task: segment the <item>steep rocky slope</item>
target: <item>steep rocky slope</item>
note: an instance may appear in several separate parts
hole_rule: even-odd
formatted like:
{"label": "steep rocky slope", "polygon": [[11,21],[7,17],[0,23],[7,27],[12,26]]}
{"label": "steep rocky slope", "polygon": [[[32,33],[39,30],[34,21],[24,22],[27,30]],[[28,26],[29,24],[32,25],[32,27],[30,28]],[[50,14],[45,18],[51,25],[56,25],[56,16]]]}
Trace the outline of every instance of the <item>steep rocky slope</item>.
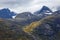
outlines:
{"label": "steep rocky slope", "polygon": [[29,25],[27,25],[24,29],[23,27],[24,32],[25,32],[32,35],[38,40],[41,40],[39,39],[44,40],[60,40],[60,14],[56,14],[58,15],[52,15],[44,18],[39,21],[33,22]]}

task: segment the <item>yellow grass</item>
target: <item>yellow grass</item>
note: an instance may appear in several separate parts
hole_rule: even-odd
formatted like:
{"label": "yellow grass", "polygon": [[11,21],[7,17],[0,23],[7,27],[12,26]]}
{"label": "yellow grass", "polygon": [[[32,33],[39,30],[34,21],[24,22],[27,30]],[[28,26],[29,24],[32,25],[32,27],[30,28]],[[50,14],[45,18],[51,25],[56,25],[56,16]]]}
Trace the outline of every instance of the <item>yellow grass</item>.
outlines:
{"label": "yellow grass", "polygon": [[24,32],[25,32],[29,33],[33,31],[33,29],[37,27],[39,24],[39,22],[35,22],[31,23],[28,27],[27,25],[24,29],[23,27]]}

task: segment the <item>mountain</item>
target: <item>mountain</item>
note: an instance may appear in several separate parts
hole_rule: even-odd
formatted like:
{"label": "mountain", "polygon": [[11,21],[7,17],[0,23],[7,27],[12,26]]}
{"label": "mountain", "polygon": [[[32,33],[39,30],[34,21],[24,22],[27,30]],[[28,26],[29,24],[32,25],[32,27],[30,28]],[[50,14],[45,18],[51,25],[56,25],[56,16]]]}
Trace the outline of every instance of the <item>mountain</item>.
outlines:
{"label": "mountain", "polygon": [[18,18],[27,18],[31,19],[33,15],[34,14],[32,14],[29,12],[24,12],[19,14],[15,17]]}
{"label": "mountain", "polygon": [[52,13],[52,10],[47,7],[48,6],[43,6],[41,9],[34,13],[35,14],[39,15],[40,14],[45,14],[46,13],[47,14]]}
{"label": "mountain", "polygon": [[1,9],[0,12],[0,18],[9,18],[7,19],[11,18],[13,18],[11,17],[17,15],[15,13],[10,11],[8,8],[3,8],[5,9]]}
{"label": "mountain", "polygon": [[38,18],[39,16],[41,20],[43,18],[49,16],[53,14],[52,10],[47,7],[48,6],[43,6],[41,9],[35,12],[34,11],[34,15],[38,16]]}
{"label": "mountain", "polygon": [[23,25],[30,24],[31,22],[38,21],[40,18],[37,16],[29,12],[24,12],[19,14],[15,17],[15,21],[18,22]]}
{"label": "mountain", "polygon": [[24,32],[25,32],[34,36],[35,39],[40,40],[40,39],[43,40],[60,40],[60,14],[56,15],[57,16],[54,15],[48,16],[44,18],[39,21],[33,22],[29,25],[23,28]]}

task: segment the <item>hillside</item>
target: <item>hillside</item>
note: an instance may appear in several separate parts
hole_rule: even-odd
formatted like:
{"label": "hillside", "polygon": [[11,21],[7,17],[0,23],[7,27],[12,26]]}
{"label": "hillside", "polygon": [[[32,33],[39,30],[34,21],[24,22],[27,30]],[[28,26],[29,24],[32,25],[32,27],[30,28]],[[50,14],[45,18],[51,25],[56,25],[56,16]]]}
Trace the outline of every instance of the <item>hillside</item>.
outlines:
{"label": "hillside", "polygon": [[28,25],[22,29],[24,30],[23,31],[34,36],[37,40],[41,40],[39,39],[44,40],[60,40],[60,14],[56,14],[58,15],[54,15],[48,16],[44,18],[39,21],[33,22],[29,25]]}
{"label": "hillside", "polygon": [[27,34],[28,33],[23,32],[22,27],[22,26],[16,23],[14,22],[16,21],[13,21],[5,19],[0,19],[0,40],[34,40],[32,36]]}

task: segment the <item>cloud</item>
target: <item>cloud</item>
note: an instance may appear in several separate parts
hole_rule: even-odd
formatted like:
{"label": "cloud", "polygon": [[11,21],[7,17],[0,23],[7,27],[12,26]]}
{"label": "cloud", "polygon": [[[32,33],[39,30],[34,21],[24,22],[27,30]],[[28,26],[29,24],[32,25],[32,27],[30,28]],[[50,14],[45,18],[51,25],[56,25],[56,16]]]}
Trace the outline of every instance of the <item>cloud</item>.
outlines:
{"label": "cloud", "polygon": [[27,5],[32,1],[30,0],[1,0],[0,3],[1,6],[13,7],[19,6],[23,6]]}
{"label": "cloud", "polygon": [[0,9],[3,8],[10,8],[11,10],[16,12],[19,13],[27,11],[33,12],[41,9],[41,7],[45,5],[54,10],[59,6],[60,6],[60,0],[0,0]]}

